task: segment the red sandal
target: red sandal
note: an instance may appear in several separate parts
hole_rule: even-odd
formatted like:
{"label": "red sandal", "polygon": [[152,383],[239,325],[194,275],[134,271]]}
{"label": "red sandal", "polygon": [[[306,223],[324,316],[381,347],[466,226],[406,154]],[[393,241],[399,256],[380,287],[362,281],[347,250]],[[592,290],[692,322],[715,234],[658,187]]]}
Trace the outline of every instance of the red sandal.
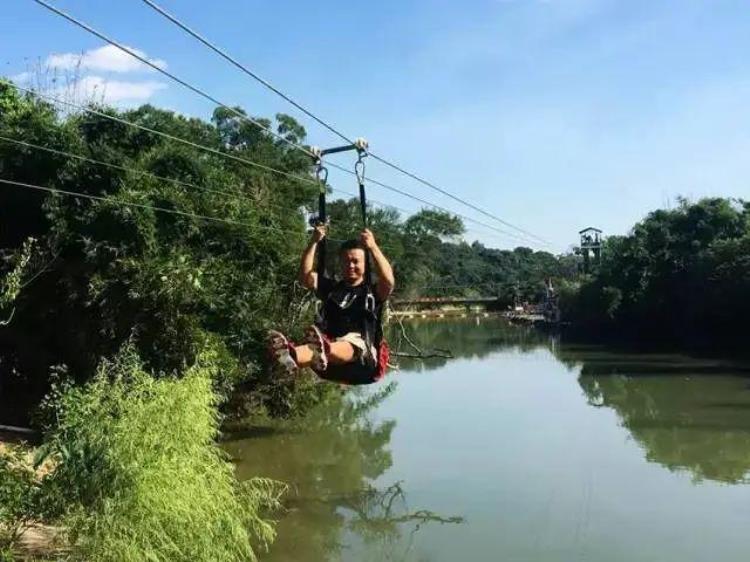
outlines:
{"label": "red sandal", "polygon": [[280,369],[288,375],[293,375],[298,371],[299,367],[293,356],[292,351],[294,348],[293,344],[280,332],[273,330],[268,330],[267,337],[268,353],[271,360],[274,364],[276,368]]}
{"label": "red sandal", "polygon": [[321,373],[326,371],[328,367],[328,356],[329,345],[327,337],[314,325],[307,328],[305,332],[304,343],[308,345],[313,353],[313,357],[311,365],[312,370],[317,373]]}

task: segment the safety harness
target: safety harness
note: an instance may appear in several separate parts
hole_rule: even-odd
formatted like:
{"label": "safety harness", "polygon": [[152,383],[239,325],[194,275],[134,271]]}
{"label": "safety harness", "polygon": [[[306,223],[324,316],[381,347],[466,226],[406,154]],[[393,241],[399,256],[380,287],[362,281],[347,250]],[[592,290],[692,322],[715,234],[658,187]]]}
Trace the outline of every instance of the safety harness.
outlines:
{"label": "safety harness", "polygon": [[[357,304],[363,307],[361,333],[368,349],[375,349],[375,355],[366,360],[342,365],[329,365],[325,372],[316,373],[327,380],[354,385],[370,384],[379,380],[385,375],[390,356],[390,350],[383,333],[383,302],[379,304],[373,291],[373,279],[370,250],[365,249],[365,277],[366,295],[362,302]],[[314,226],[328,223],[326,208],[326,197],[328,170],[323,166],[322,157],[327,154],[349,150],[357,150],[358,157],[355,167],[355,174],[358,182],[361,217],[363,228],[368,228],[368,220],[365,184],[365,158],[367,154],[367,142],[363,139],[357,139],[354,144],[325,150],[312,148],[315,159],[315,172],[320,188],[318,203],[318,215],[310,222]],[[326,272],[326,261],[327,241],[324,237],[318,244],[316,249],[318,279],[322,279]],[[325,313],[326,306],[322,305],[319,309],[316,325],[325,333],[326,322]]]}

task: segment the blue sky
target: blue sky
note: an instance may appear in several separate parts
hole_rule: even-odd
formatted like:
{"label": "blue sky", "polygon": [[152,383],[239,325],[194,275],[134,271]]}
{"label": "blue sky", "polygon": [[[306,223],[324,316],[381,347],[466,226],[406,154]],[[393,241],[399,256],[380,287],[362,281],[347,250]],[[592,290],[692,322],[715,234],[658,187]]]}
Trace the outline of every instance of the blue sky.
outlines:
{"label": "blue sky", "polygon": [[[746,1],[541,0],[322,2],[230,0],[161,0],[161,4],[228,50],[253,69],[348,134],[369,138],[373,150],[497,215],[553,242],[557,251],[574,244],[579,228],[594,224],[609,234],[624,233],[651,209],[674,204],[675,198],[717,195],[750,198],[750,10]],[[66,65],[66,54],[89,52],[86,85],[105,86],[113,102],[128,106],[145,100],[192,115],[209,116],[212,106],[162,76],[137,68],[101,49],[103,43],[28,0],[6,0],[0,22],[0,64],[6,77],[20,74],[34,61],[56,55],[57,64]],[[307,125],[311,144],[336,145],[338,140],[231,67],[136,0],[61,0],[53,3],[164,64],[176,74],[199,85],[225,102],[241,105],[257,116],[287,111]],[[367,170],[372,176],[486,222],[492,221],[372,161]],[[515,246],[515,240],[488,235],[480,226],[468,236],[498,247]],[[371,196],[412,210],[419,205],[373,186]],[[351,177],[332,173],[333,186],[353,190]]]}

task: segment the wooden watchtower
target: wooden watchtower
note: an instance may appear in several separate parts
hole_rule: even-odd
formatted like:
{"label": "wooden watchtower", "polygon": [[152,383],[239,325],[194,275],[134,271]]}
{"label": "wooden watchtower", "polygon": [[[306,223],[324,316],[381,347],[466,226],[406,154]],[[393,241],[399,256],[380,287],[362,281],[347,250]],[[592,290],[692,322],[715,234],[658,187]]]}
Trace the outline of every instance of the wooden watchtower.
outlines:
{"label": "wooden watchtower", "polygon": [[583,258],[583,269],[585,273],[590,273],[593,265],[598,265],[601,259],[602,243],[602,230],[593,227],[589,227],[579,231],[580,239],[580,253]]}

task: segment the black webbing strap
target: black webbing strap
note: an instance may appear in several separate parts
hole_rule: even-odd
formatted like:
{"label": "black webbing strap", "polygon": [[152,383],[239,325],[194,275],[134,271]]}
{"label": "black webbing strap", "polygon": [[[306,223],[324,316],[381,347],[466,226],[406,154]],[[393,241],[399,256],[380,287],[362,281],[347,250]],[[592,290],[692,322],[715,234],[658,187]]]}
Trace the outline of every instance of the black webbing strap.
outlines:
{"label": "black webbing strap", "polygon": [[[318,214],[317,225],[325,225],[327,222],[326,197],[326,186],[328,173],[327,169],[322,164],[322,162],[319,158],[316,162],[316,177],[319,183]],[[325,276],[326,266],[326,261],[327,239],[324,237],[318,244],[316,249],[317,265],[316,269],[319,281]]]}
{"label": "black webbing strap", "polygon": [[[365,183],[365,163],[364,159],[367,155],[366,151],[362,149],[358,149],[358,159],[355,165],[355,173],[357,178],[359,189],[360,209],[363,228],[366,229],[370,226],[368,224],[367,205]],[[365,250],[365,279],[369,286],[372,286],[373,279],[372,278],[371,256],[369,250]]]}

